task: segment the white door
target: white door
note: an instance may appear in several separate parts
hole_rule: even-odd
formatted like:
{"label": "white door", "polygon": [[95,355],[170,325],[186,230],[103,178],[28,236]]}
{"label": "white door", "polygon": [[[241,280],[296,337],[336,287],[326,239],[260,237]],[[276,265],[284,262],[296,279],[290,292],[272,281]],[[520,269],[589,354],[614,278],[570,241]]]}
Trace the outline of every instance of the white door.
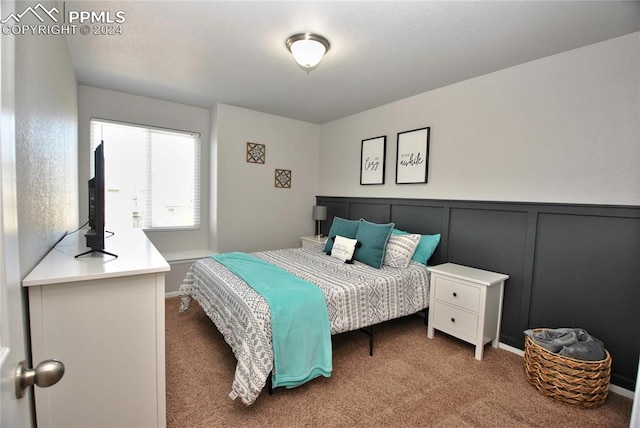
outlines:
{"label": "white door", "polygon": [[[1,74],[0,97],[0,271],[0,420],[0,427],[32,427],[31,388],[23,399],[17,399],[15,392],[15,371],[18,363],[26,359],[25,345],[26,329],[26,321],[24,316],[18,252],[16,184],[14,97],[15,93],[14,74],[15,55],[14,36],[0,35]],[[2,0],[0,4],[0,16],[7,16],[15,10],[14,0]]]}

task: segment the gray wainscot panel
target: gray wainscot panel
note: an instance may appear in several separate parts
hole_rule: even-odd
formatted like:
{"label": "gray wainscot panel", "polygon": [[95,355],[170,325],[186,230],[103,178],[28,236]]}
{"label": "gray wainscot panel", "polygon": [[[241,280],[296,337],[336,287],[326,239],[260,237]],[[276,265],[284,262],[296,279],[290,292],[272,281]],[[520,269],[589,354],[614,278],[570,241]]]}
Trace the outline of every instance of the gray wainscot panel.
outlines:
{"label": "gray wainscot panel", "polygon": [[627,368],[637,366],[640,332],[640,220],[635,218],[558,213],[541,213],[538,217],[535,260],[529,319],[531,326],[566,327],[577,327],[586,329],[590,334],[602,340],[612,356],[612,382],[618,385],[630,382],[633,375]]}
{"label": "gray wainscot panel", "polygon": [[372,198],[317,196],[317,204],[329,206],[329,220],[324,222],[322,230],[327,233],[334,215],[353,219],[362,218],[379,223],[394,222],[399,229],[422,234],[441,234],[441,243],[428,264],[452,262],[507,274],[511,277],[506,281],[500,341],[520,349],[524,348],[524,330],[531,328],[581,327],[603,341],[612,358],[612,383],[630,390],[635,389],[640,349],[640,207],[595,205],[385,198]]}
{"label": "gray wainscot panel", "polygon": [[520,304],[522,300],[522,290],[528,218],[528,211],[510,211],[490,209],[451,208],[449,224],[447,261],[507,274],[511,277],[505,284],[502,316],[501,341],[512,346],[521,347],[522,331],[520,324]]}

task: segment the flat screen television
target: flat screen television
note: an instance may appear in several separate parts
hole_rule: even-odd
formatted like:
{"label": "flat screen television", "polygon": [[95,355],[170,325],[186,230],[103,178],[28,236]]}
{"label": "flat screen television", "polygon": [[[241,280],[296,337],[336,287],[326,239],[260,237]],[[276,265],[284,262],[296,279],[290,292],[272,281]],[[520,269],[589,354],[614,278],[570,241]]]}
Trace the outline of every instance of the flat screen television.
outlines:
{"label": "flat screen television", "polygon": [[76,258],[86,254],[97,252],[117,257],[117,255],[104,251],[105,245],[105,171],[104,142],[101,142],[96,148],[94,154],[94,166],[95,172],[94,177],[88,181],[88,221],[89,229],[85,235],[86,241],[86,245],[90,250],[76,256]]}

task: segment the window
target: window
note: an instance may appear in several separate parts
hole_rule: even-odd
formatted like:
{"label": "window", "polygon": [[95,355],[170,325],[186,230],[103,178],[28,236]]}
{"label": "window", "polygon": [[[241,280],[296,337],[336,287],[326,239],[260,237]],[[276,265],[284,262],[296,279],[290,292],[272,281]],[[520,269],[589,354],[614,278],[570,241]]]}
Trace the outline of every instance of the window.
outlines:
{"label": "window", "polygon": [[116,122],[92,118],[90,125],[91,155],[93,165],[93,151],[103,140],[105,156],[105,214],[107,226],[114,226],[153,229],[198,228],[200,221],[200,138],[200,134]]}

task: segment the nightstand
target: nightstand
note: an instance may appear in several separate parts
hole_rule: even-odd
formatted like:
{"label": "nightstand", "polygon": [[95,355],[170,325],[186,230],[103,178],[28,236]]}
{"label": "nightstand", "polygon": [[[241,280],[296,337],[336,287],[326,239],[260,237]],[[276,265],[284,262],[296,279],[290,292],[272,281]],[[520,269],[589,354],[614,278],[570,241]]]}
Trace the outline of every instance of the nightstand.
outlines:
{"label": "nightstand", "polygon": [[324,245],[326,242],[327,237],[325,236],[318,238],[317,237],[312,235],[313,236],[305,236],[301,237],[302,245],[302,247],[310,247],[320,245]]}
{"label": "nightstand", "polygon": [[490,342],[494,348],[498,348],[504,286],[507,275],[450,263],[440,265],[427,268],[430,273],[430,297],[427,335],[431,340],[434,336],[434,328],[475,345],[475,359],[482,360],[484,345]]}

